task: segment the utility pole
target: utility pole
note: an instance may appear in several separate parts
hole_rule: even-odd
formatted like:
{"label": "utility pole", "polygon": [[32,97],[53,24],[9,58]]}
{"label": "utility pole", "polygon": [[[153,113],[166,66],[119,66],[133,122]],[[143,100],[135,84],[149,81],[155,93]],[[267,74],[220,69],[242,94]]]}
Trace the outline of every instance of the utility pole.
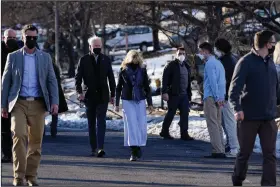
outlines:
{"label": "utility pole", "polygon": [[59,21],[58,15],[59,17],[58,12],[58,3],[59,2],[55,1],[55,59],[56,63],[55,61],[56,65],[59,67],[60,71],[61,69],[59,61],[59,26],[58,19]]}

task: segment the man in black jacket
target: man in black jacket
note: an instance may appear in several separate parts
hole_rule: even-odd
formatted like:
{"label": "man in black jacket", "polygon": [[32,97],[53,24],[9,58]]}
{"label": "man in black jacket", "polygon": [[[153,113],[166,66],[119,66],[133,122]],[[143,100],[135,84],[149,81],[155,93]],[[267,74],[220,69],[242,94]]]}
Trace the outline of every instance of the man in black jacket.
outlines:
{"label": "man in black jacket", "polygon": [[[90,143],[92,151],[92,156],[95,156],[97,150],[97,156],[102,158],[105,154],[104,147],[104,142],[106,127],[106,114],[110,95],[111,104],[114,104],[114,101],[116,85],[113,72],[111,63],[109,57],[108,57],[101,53],[102,42],[100,38],[94,36],[94,37],[89,38],[90,53],[82,57],[79,61],[75,78],[76,80],[76,90],[78,94],[78,99],[84,102],[86,106],[86,110],[88,121]],[[108,84],[107,80],[109,81],[110,93],[109,92]],[[83,91],[82,85],[82,81],[85,87]],[[96,125],[98,130],[96,132]],[[97,119],[97,125],[96,123],[96,117]]]}
{"label": "man in black jacket", "polygon": [[193,140],[188,133],[188,124],[189,106],[189,102],[191,99],[192,94],[191,91],[191,87],[190,68],[185,60],[186,53],[183,47],[182,48],[178,48],[177,53],[177,58],[173,61],[167,64],[164,70],[162,80],[162,94],[163,100],[167,101],[168,105],[168,111],[164,119],[160,136],[166,139],[174,139],[169,133],[169,128],[176,113],[176,111],[179,107],[180,113],[180,122],[181,140]]}
{"label": "man in black jacket", "polygon": [[235,117],[238,122],[237,126],[238,130],[238,137],[240,145],[240,152],[237,157],[233,175],[232,177],[233,185],[238,186],[242,185],[243,181],[245,180],[248,167],[248,160],[253,150],[255,141],[257,134],[259,135],[263,156],[263,173],[261,183],[262,186],[276,186],[276,147],[277,131],[278,131],[275,120],[277,113],[277,102],[278,80],[275,66],[271,56],[275,47],[276,42],[272,32],[268,31],[262,31],[255,34],[254,43],[254,48],[246,55],[240,59],[235,68],[229,92],[229,99],[234,107]]}
{"label": "man in black jacket", "polygon": [[220,38],[216,40],[215,44],[215,48],[214,52],[219,58],[223,65],[225,70],[226,80],[226,89],[225,102],[222,108],[222,126],[225,132],[227,142],[225,151],[228,158],[229,157],[236,157],[239,149],[239,145],[237,137],[237,132],[236,121],[234,117],[234,113],[233,108],[231,104],[228,100],[228,92],[230,85],[235,66],[237,61],[237,57],[233,56],[231,52],[232,47],[230,43],[226,39],[222,38]]}
{"label": "man in black jacket", "polygon": [[[5,118],[1,117],[1,125],[2,133],[1,131],[2,139],[2,146],[3,158],[1,159],[2,163],[7,163],[12,161],[12,147],[11,126],[11,117],[9,114],[9,118]],[[16,39],[16,33],[13,29],[9,29],[4,31],[4,41],[1,42],[1,79],[3,74],[5,66],[8,53],[10,53],[19,49]]]}

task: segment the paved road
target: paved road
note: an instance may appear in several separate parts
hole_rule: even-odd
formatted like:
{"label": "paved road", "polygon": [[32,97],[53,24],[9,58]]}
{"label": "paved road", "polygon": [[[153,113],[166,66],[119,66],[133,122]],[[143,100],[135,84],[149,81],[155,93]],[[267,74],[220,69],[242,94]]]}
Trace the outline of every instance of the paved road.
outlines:
{"label": "paved road", "polygon": [[[38,182],[43,186],[84,186],[88,185],[97,186],[125,186],[129,187],[140,186],[156,186],[160,187],[165,186],[192,186],[205,185],[232,186],[230,178],[233,169],[234,159],[215,160],[202,158],[202,156],[210,152],[210,144],[201,141],[185,142],[178,140],[171,141],[167,140],[162,140],[156,136],[149,136],[147,147],[143,151],[143,160],[136,162],[128,162],[130,154],[128,148],[123,147],[123,134],[120,132],[107,132],[106,144],[107,158],[101,158],[89,157],[89,149],[87,133],[83,132],[60,132],[59,136],[55,140],[48,136],[44,137],[43,150],[43,155],[40,169],[39,170],[39,178]],[[243,185],[250,186],[260,185],[261,176],[261,159],[260,155],[253,155],[250,164],[250,168],[247,179]],[[2,185],[6,186],[11,184],[12,180],[12,164],[2,164]],[[280,186],[280,169],[278,163],[278,183]]]}

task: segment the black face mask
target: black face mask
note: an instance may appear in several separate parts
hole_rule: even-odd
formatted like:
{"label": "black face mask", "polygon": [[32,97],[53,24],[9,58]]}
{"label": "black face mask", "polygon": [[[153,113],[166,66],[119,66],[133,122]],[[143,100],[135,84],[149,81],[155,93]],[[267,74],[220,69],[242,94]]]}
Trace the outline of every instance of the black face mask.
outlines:
{"label": "black face mask", "polygon": [[13,39],[9,39],[9,41],[8,39],[6,44],[7,46],[9,51],[12,52],[18,49],[19,49],[17,41]]}
{"label": "black face mask", "polygon": [[94,47],[93,52],[95,55],[99,55],[101,52],[101,48],[95,48]]}
{"label": "black face mask", "polygon": [[269,55],[273,54],[275,50],[275,45],[274,47],[273,45],[271,49],[268,49]]}
{"label": "black face mask", "polygon": [[33,49],[36,45],[36,41],[34,40],[26,40],[26,45],[29,49]]}

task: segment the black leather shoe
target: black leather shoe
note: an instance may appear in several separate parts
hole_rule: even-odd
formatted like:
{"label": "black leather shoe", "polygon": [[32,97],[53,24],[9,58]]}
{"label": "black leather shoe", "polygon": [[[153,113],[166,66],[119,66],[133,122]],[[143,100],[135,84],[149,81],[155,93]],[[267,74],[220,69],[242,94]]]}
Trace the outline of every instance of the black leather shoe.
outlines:
{"label": "black leather shoe", "polygon": [[161,132],[159,135],[162,137],[164,138],[162,139],[169,140],[173,140],[175,139],[171,136],[169,135],[171,134],[165,134]]}
{"label": "black leather shoe", "polygon": [[101,150],[98,151],[97,156],[98,157],[104,157],[106,153],[105,152],[105,151],[101,149]]}
{"label": "black leather shoe", "polygon": [[236,180],[234,176],[232,176],[232,180],[233,186],[242,186],[242,182]]}
{"label": "black leather shoe", "polygon": [[204,156],[204,158],[210,158],[217,159],[221,159],[226,158],[226,155],[222,153],[212,153],[212,154],[208,156]]}
{"label": "black leather shoe", "polygon": [[36,181],[28,180],[27,181],[28,186],[39,186],[39,185]]}
{"label": "black leather shoe", "polygon": [[4,156],[1,160],[2,163],[12,163],[12,161],[11,157]]}
{"label": "black leather shoe", "polygon": [[24,181],[21,179],[14,179],[13,182],[13,186],[25,186]]}
{"label": "black leather shoe", "polygon": [[187,133],[183,133],[185,134],[181,134],[181,140],[187,141],[191,141],[195,139],[188,135],[190,134]]}

